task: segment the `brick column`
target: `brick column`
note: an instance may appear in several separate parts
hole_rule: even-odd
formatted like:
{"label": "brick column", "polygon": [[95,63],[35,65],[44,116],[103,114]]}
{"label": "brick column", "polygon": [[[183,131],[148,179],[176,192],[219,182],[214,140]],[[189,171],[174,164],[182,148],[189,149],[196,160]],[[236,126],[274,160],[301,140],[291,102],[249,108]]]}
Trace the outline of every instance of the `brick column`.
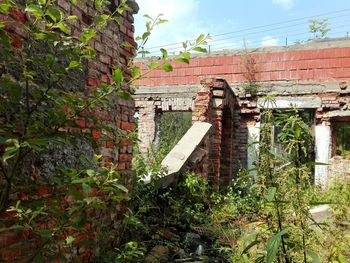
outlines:
{"label": "brick column", "polygon": [[[232,100],[228,100],[228,96],[234,94],[225,92],[230,88],[224,79],[212,79],[206,79],[201,81],[202,89],[198,92],[193,111],[192,120],[194,122],[208,122],[213,125],[209,135],[209,143],[208,147],[209,155],[207,167],[208,167],[207,174],[208,179],[212,182],[219,188],[220,181],[224,182],[229,181],[231,177],[232,165],[231,155],[232,153],[232,141],[230,139],[232,135],[225,132],[225,138],[223,138],[223,126],[224,108],[231,113],[226,115],[229,117],[224,122],[226,127],[232,127],[232,112],[231,107],[233,107]],[[223,178],[220,178],[222,173]],[[222,146],[224,142],[225,147]],[[226,156],[222,156],[223,153]]]}
{"label": "brick column", "polygon": [[156,122],[156,109],[154,103],[154,101],[136,101],[136,106],[138,110],[138,137],[140,141],[139,144],[139,151],[142,153],[146,153],[148,149],[152,144],[155,140],[157,127]]}

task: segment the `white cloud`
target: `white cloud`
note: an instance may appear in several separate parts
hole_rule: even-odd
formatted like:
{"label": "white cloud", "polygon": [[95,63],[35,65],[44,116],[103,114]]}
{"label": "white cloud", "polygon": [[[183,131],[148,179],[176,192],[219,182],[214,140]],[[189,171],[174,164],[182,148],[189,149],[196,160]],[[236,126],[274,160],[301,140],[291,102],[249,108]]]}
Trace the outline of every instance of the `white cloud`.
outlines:
{"label": "white cloud", "polygon": [[287,10],[291,9],[295,4],[296,0],[272,0],[272,3],[279,6],[284,9]]}
{"label": "white cloud", "polygon": [[[170,21],[169,22],[159,25],[152,33],[147,44],[148,47],[163,45],[176,42],[180,42],[189,39],[193,39],[201,33],[207,33],[204,28],[200,23],[197,16],[198,10],[199,0],[140,0],[138,2],[140,9],[138,14],[135,19],[135,26],[136,30],[135,35],[141,35],[145,30],[145,25],[146,19],[142,16],[147,14],[154,18],[159,14],[163,14],[162,18]],[[167,47],[170,49],[174,47]],[[178,47],[181,45],[175,46]]]}
{"label": "white cloud", "polygon": [[140,8],[139,15],[149,14],[152,18],[159,14],[163,14],[166,18],[171,20],[180,17],[186,16],[190,13],[194,11],[198,5],[198,0],[176,0],[178,1],[170,0],[143,0],[138,2]]}
{"label": "white cloud", "polygon": [[[163,18],[169,20],[169,22],[160,25],[154,29],[145,48],[152,52],[157,52],[150,55],[159,55],[159,48],[149,49],[156,46],[162,46],[166,48],[170,54],[181,49],[181,42],[187,40],[193,40],[201,34],[209,34],[213,35],[236,30],[238,29],[237,21],[229,19],[224,23],[218,24],[215,18],[211,18],[200,13],[199,6],[202,1],[198,0],[139,0],[138,3],[140,7],[139,13],[135,17],[135,35],[138,36],[142,34],[145,30],[145,25],[146,19],[142,16],[146,14],[155,17],[162,12]],[[218,46],[213,46],[211,50],[216,50],[224,48],[236,48],[240,44],[235,40],[228,40],[224,41],[220,41]],[[164,46],[170,43],[178,43],[174,46]],[[216,41],[212,44],[218,44]]]}
{"label": "white cloud", "polygon": [[261,45],[262,47],[277,46],[279,45],[279,40],[270,36],[266,36],[262,38]]}

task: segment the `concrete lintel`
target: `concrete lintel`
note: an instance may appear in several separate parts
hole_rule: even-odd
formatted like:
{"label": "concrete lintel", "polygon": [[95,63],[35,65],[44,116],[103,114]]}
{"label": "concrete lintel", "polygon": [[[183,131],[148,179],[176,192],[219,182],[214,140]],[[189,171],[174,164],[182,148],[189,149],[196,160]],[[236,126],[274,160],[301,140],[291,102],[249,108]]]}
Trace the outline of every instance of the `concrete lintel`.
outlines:
{"label": "concrete lintel", "polygon": [[304,108],[315,109],[321,107],[321,98],[317,96],[308,96],[294,97],[287,96],[283,97],[276,97],[274,98],[274,102],[271,102],[267,103],[264,98],[258,98],[258,108],[284,109],[293,108],[293,107],[298,108]]}
{"label": "concrete lintel", "polygon": [[[324,93],[337,93],[347,95],[345,94],[350,94],[350,89],[348,88],[344,90],[340,89],[339,85],[339,81],[331,82],[320,83],[304,82],[280,81],[273,82],[269,81],[270,82],[259,82],[258,85],[259,85],[258,96],[264,96],[265,94],[269,94],[277,96],[309,95],[313,94]],[[245,96],[245,92],[243,88],[241,83],[230,83],[230,86],[234,94],[238,96]]]}
{"label": "concrete lintel", "polygon": [[142,86],[138,87],[135,91],[135,95],[138,96],[142,96],[156,94],[169,94],[179,94],[186,93],[195,94],[199,91],[201,86],[199,85],[176,85],[172,86],[166,85],[164,86],[150,87],[146,86]]}
{"label": "concrete lintel", "polygon": [[348,110],[344,111],[338,110],[334,110],[336,111],[332,111],[328,112],[322,116],[322,118],[326,118],[341,117],[349,117],[350,115],[350,111]]}
{"label": "concrete lintel", "polygon": [[167,174],[163,176],[160,180],[160,187],[163,188],[167,187],[170,184],[175,181],[178,174],[183,168],[192,154],[208,133],[212,126],[210,123],[200,122],[195,122],[192,126],[181,139],[176,145],[164,159],[161,164],[165,168],[167,169]]}

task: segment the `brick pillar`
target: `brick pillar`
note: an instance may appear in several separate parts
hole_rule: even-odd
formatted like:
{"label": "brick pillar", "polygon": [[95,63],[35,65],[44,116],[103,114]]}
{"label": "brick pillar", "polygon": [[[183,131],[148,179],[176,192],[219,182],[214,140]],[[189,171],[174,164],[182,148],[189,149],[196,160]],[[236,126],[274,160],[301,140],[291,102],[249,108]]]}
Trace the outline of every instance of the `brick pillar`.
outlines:
{"label": "brick pillar", "polygon": [[140,141],[139,146],[139,151],[142,153],[146,153],[148,149],[152,144],[154,142],[157,130],[156,119],[156,111],[154,103],[154,101],[137,101],[136,107],[137,107],[139,115],[138,116],[139,120],[138,121],[138,136]]}
{"label": "brick pillar", "polygon": [[[221,172],[223,176],[223,182],[229,181],[231,177],[232,167],[232,140],[227,141],[226,139],[232,138],[232,115],[230,107],[234,107],[232,101],[227,98],[228,94],[226,91],[229,87],[225,80],[213,78],[215,79],[206,79],[201,81],[202,87],[198,93],[193,111],[192,118],[192,122],[208,122],[212,124],[212,128],[209,134],[209,143],[208,147],[209,155],[207,167],[207,176],[208,180],[214,183],[218,190],[221,179]],[[225,116],[229,118],[224,120],[225,128],[229,128],[231,131],[226,130],[223,134],[223,124],[224,108],[228,109],[230,113]],[[223,143],[226,143],[225,147],[223,147]],[[229,95],[233,97],[232,93]],[[226,156],[222,156],[223,153]]]}
{"label": "brick pillar", "polygon": [[258,145],[254,142],[259,141],[260,131],[260,110],[257,106],[257,97],[251,97],[241,96],[236,98],[235,99],[233,109],[233,135],[234,133],[233,142],[233,174],[237,174],[240,169],[249,169],[253,168],[258,155]]}

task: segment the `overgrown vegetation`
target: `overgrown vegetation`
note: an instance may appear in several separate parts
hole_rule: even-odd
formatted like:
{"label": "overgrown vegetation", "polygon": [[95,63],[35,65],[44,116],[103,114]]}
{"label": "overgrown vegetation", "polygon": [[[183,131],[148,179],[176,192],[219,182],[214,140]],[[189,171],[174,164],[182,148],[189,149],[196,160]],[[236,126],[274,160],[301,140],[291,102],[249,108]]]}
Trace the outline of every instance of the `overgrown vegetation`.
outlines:
{"label": "overgrown vegetation", "polygon": [[[175,188],[156,195],[153,200],[159,200],[151,207],[157,207],[164,202],[163,197],[167,197],[165,205],[156,218],[165,213],[163,224],[176,230],[190,232],[194,230],[200,232],[200,241],[198,245],[209,246],[204,252],[209,262],[219,261],[244,262],[347,262],[349,258],[349,236],[348,232],[349,220],[349,184],[336,184],[325,193],[313,185],[312,166],[309,150],[313,144],[310,125],[305,122],[305,114],[296,110],[286,111],[278,113],[269,109],[265,109],[262,114],[261,138],[259,145],[259,160],[256,167],[258,175],[254,176],[243,170],[231,186],[222,193],[211,192],[206,184],[188,175]],[[310,213],[310,209],[316,204],[330,203],[332,214],[326,222],[316,221]],[[277,142],[283,146],[284,155],[277,155],[273,150],[272,132],[275,127],[280,127]],[[268,97],[269,104],[273,102],[273,98]],[[142,220],[149,221],[149,215]],[[185,247],[183,243],[175,246]],[[196,253],[188,249],[188,253]],[[176,194],[175,200],[171,194]],[[197,190],[194,186],[200,186]],[[327,239],[333,240],[327,243]],[[184,193],[181,188],[185,189]]]}
{"label": "overgrown vegetation", "polygon": [[192,125],[192,116],[190,112],[163,112],[160,119],[159,128],[157,142],[154,143],[148,148],[147,153],[140,154],[137,143],[134,144],[133,168],[137,176],[145,178],[154,175],[160,175],[166,172],[161,166],[161,162],[164,158],[170,151],[178,142]]}
{"label": "overgrown vegetation", "polygon": [[296,39],[295,44],[301,44],[314,41],[317,40],[324,39],[328,36],[326,35],[332,30],[329,28],[328,19],[324,19],[316,18],[317,19],[312,19],[308,20],[309,26],[308,24],[309,33],[313,34],[312,35],[308,40],[297,40]]}
{"label": "overgrown vegetation", "polygon": [[[76,127],[80,117],[106,132],[106,138],[115,141],[134,138],[103,121],[94,114],[98,110],[113,110],[114,98],[130,99],[130,94],[121,87],[143,76],[139,68],[131,66],[132,57],[128,65],[133,74],[129,80],[124,74],[126,69],[116,67],[113,71],[113,80],[111,84],[105,84],[90,94],[66,91],[64,83],[83,70],[87,59],[93,59],[95,55],[94,49],[87,44],[106,24],[120,22],[114,15],[128,10],[125,0],[111,13],[106,11],[106,1],[95,1],[96,8],[104,12],[77,38],[70,38],[67,21],[76,17],[66,17],[57,7],[54,1],[41,1],[26,1],[26,12],[34,18],[24,26],[30,35],[21,50],[11,46],[11,39],[5,28],[6,21],[0,23],[1,49],[0,97],[2,102],[0,106],[1,172],[1,213],[9,218],[0,222],[0,233],[18,231],[29,237],[14,245],[29,248],[24,255],[24,261],[31,262],[75,261],[94,262],[169,262],[181,259],[183,263],[194,259],[210,262],[331,262],[345,263],[350,260],[349,220],[350,186],[344,183],[335,184],[329,191],[323,194],[312,185],[312,164],[309,159],[308,150],[313,141],[310,130],[298,111],[287,112],[277,116],[270,109],[263,110],[259,158],[256,168],[257,174],[253,175],[248,171],[241,171],[230,185],[220,193],[213,191],[204,179],[192,173],[183,174],[176,185],[165,189],[158,189],[158,178],[164,171],[156,154],[151,153],[148,159],[136,157],[134,162],[135,176],[124,177],[114,164],[103,162],[101,156],[82,156],[78,167],[59,166],[52,176],[42,178],[34,172],[30,175],[25,173],[28,157],[46,153],[52,144],[61,147],[75,146],[83,141],[93,142],[86,133],[67,133],[61,128]],[[312,219],[308,209],[319,203],[330,203],[333,214],[332,221],[320,224]],[[188,64],[191,50],[204,51],[201,45],[205,45],[205,35],[200,35],[195,42],[184,42],[184,51],[175,59]],[[140,55],[146,52],[143,47],[155,26],[166,21],[158,17],[148,21],[145,34],[137,38],[140,42]],[[282,127],[277,141],[285,148],[285,155],[279,156],[272,151],[272,126]],[[166,72],[172,69],[166,50],[162,49],[162,60],[150,62],[149,69],[163,68]],[[170,132],[174,126],[169,118],[170,125],[164,125],[164,141],[160,146],[166,152],[174,142]],[[0,5],[0,13],[7,14],[17,3],[10,1],[3,1]],[[149,174],[154,179],[146,185],[141,179]],[[45,46],[45,52],[33,52],[34,46]],[[179,131],[175,137],[180,137],[183,131]]]}

